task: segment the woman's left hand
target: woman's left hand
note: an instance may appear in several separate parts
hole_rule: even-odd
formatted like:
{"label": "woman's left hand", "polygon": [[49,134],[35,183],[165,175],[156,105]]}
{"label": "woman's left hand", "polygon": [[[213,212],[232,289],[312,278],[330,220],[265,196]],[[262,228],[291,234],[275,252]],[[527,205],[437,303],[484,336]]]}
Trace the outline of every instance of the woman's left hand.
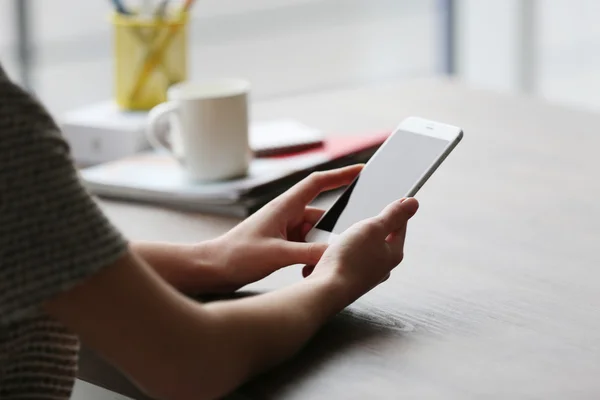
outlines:
{"label": "woman's left hand", "polygon": [[308,206],[320,193],[350,184],[362,169],[363,165],[356,165],[323,172],[315,172],[272,201],[256,213],[213,242],[218,264],[224,269],[228,287],[234,290],[263,278],[283,267],[295,264],[316,265],[329,245],[317,243],[304,243],[305,236],[312,227],[323,215],[324,210],[313,208]]}

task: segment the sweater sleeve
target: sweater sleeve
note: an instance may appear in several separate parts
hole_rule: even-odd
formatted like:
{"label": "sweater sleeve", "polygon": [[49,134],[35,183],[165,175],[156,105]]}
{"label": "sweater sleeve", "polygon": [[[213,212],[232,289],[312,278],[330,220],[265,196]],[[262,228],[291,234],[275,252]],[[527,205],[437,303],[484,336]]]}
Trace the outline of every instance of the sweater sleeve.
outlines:
{"label": "sweater sleeve", "polygon": [[31,96],[8,79],[0,67],[0,326],[34,315],[39,312],[40,306],[44,301],[74,286],[102,268],[111,264],[127,251],[127,242],[110,223],[80,182],[70,156],[68,146],[48,112]]}

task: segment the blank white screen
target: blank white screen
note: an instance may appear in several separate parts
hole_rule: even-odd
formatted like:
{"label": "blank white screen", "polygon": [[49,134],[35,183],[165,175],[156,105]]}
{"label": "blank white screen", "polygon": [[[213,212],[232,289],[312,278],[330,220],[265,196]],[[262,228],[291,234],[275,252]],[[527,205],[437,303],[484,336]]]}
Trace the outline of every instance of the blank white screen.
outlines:
{"label": "blank white screen", "polygon": [[385,145],[371,160],[363,170],[360,175],[347,189],[317,225],[317,229],[339,234],[357,222],[377,215],[390,203],[407,195],[427,170],[444,152],[449,143],[448,141],[405,131],[397,131],[388,141]]}

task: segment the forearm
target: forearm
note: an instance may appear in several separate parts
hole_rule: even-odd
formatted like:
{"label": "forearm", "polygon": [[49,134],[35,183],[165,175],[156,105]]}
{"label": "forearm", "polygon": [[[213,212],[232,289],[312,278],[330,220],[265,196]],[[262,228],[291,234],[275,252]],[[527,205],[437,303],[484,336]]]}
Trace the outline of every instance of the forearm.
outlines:
{"label": "forearm", "polygon": [[162,379],[161,388],[156,394],[166,394],[164,398],[187,399],[210,399],[219,398],[232,391],[252,377],[293,356],[315,333],[328,319],[347,305],[347,299],[342,286],[325,279],[308,279],[293,286],[253,297],[203,304],[187,301],[174,308],[170,316],[173,322],[169,324],[162,324],[155,334],[162,338],[160,345],[154,344],[153,359],[156,365],[169,366],[156,375],[157,371],[141,374],[147,378],[140,382],[148,386],[158,379]]}
{"label": "forearm", "polygon": [[[197,320],[193,315],[188,315],[187,321],[182,321],[187,334],[174,340],[182,345],[182,354],[177,355],[174,361],[190,357],[184,362],[193,376],[188,377],[190,381],[197,381],[198,371],[204,371],[202,382],[211,382],[211,386],[227,390],[235,388],[249,377],[259,373],[265,369],[286,359],[298,351],[325,321],[344,307],[348,301],[339,296],[339,286],[331,279],[307,279],[290,287],[260,295],[241,299],[216,302],[196,306],[205,317]],[[203,249],[203,258],[197,247],[154,243],[137,243],[133,249],[148,262],[161,277],[178,289],[205,287],[207,292],[223,288],[210,282],[222,282],[223,277],[218,275],[211,264],[210,245]],[[189,281],[191,276],[201,276],[202,282]],[[195,268],[204,268],[202,273],[188,273]],[[204,264],[197,261],[204,259]]]}
{"label": "forearm", "polygon": [[237,300],[212,303],[202,307],[208,312],[212,336],[210,340],[212,350],[216,355],[211,362],[212,376],[210,380],[222,387],[234,388],[250,377],[289,358],[299,350],[331,316],[342,310],[346,306],[347,299],[342,296],[343,289],[330,280],[310,279],[289,287],[257,296]]}
{"label": "forearm", "polygon": [[47,312],[78,334],[82,341],[112,362],[155,397],[170,399],[212,399],[231,391],[252,376],[294,354],[328,318],[346,305],[348,299],[343,297],[343,285],[335,284],[334,279],[310,278],[290,287],[255,297],[205,304],[195,302],[177,293],[134,255],[125,257],[113,265],[104,269],[85,282],[62,294],[45,305]]}
{"label": "forearm", "polygon": [[226,272],[224,268],[214,262],[216,250],[210,240],[194,245],[175,244],[154,242],[138,242],[131,244],[132,250],[147,263],[166,281],[178,290],[187,293],[193,292],[198,293],[213,293],[226,292],[230,290],[227,280]]}

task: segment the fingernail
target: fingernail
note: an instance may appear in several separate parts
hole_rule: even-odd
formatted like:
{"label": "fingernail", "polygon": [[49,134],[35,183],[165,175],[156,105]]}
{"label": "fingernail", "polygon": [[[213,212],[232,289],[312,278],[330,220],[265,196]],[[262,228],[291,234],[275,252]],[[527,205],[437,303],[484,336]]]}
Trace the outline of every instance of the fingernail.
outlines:
{"label": "fingernail", "polygon": [[408,199],[406,198],[402,198],[400,201],[400,203],[402,203],[406,201]]}

